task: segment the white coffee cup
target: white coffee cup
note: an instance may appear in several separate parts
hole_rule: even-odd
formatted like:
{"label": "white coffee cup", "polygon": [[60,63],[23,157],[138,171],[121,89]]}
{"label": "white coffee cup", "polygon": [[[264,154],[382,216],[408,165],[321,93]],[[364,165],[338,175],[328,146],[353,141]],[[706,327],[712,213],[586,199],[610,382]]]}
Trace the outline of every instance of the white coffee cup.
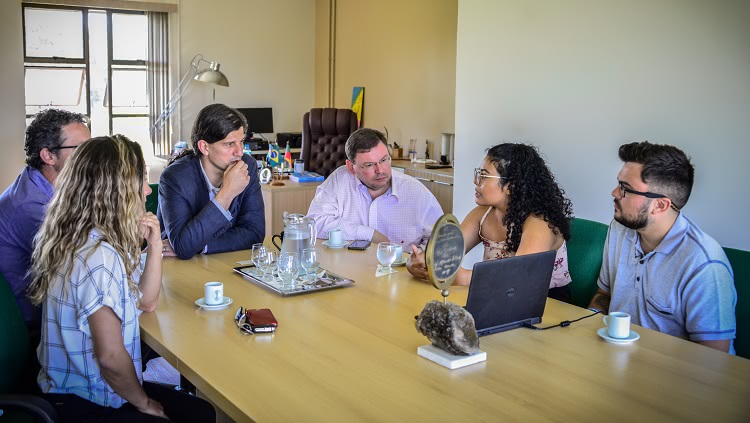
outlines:
{"label": "white coffee cup", "polygon": [[329,235],[328,242],[330,245],[337,246],[343,244],[343,236],[341,230],[337,229],[335,229],[330,231],[329,230],[328,237]]}
{"label": "white coffee cup", "polygon": [[626,338],[630,336],[630,320],[631,318],[629,314],[624,312],[613,312],[603,317],[604,324],[608,326],[608,336],[612,338]]}
{"label": "white coffee cup", "polygon": [[219,282],[207,282],[204,287],[204,300],[206,305],[217,305],[222,304],[224,300],[223,289],[223,283]]}

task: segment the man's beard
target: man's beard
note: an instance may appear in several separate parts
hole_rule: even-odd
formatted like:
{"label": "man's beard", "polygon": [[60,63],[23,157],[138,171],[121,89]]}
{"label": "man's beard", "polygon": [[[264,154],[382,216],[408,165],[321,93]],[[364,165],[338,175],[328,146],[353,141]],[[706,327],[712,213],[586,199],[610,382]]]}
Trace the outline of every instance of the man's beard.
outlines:
{"label": "man's beard", "polygon": [[632,218],[628,218],[624,216],[621,206],[618,204],[620,214],[619,218],[617,215],[613,218],[618,222],[629,229],[638,230],[644,228],[648,225],[649,221],[648,217],[648,209],[649,203],[645,203],[638,212],[636,216]]}

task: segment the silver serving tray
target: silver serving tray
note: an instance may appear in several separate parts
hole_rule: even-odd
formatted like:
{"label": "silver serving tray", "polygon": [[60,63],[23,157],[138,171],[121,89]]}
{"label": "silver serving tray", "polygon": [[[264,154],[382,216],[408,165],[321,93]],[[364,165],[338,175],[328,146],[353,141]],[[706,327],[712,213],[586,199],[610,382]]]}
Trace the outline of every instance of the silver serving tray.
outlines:
{"label": "silver serving tray", "polygon": [[302,277],[297,278],[295,286],[291,288],[281,286],[281,280],[276,277],[272,280],[262,279],[254,274],[256,267],[251,265],[243,266],[233,268],[233,270],[252,282],[283,296],[289,296],[345,287],[352,286],[354,281],[324,269],[319,269],[316,279],[309,283],[303,281]]}

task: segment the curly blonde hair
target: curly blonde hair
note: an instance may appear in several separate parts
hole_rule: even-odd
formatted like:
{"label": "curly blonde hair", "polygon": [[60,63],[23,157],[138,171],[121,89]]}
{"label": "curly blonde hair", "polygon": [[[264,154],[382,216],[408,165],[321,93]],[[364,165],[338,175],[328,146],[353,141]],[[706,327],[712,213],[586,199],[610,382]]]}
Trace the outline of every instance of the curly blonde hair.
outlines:
{"label": "curly blonde hair", "polygon": [[64,272],[63,283],[67,283],[72,273],[74,256],[85,244],[94,228],[102,235],[95,246],[107,241],[123,260],[130,290],[138,290],[133,277],[140,258],[140,248],[143,240],[139,223],[145,212],[143,193],[145,163],[140,145],[121,135],[114,135],[94,138],[80,145],[67,162],[56,182],[56,191],[48,207],[46,216],[35,238],[30,271],[32,280],[28,292],[31,301],[36,304],[44,302],[51,282],[59,272]]}

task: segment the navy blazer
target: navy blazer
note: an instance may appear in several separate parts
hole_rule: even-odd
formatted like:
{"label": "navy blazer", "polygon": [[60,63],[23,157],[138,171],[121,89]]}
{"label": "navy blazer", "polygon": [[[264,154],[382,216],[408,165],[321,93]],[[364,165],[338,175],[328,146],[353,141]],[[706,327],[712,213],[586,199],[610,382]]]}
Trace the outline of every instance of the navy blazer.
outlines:
{"label": "navy blazer", "polygon": [[158,209],[157,213],[163,229],[162,236],[168,238],[177,256],[182,259],[188,259],[201,252],[207,247],[206,253],[216,253],[248,249],[254,244],[263,242],[265,234],[264,205],[260,187],[256,161],[247,154],[241,158],[248,166],[250,182],[243,192],[233,199],[228,211],[233,217],[229,221],[216,204],[209,200],[209,186],[200,167],[200,159],[196,156],[187,156],[179,159],[167,167],[160,177]]}

